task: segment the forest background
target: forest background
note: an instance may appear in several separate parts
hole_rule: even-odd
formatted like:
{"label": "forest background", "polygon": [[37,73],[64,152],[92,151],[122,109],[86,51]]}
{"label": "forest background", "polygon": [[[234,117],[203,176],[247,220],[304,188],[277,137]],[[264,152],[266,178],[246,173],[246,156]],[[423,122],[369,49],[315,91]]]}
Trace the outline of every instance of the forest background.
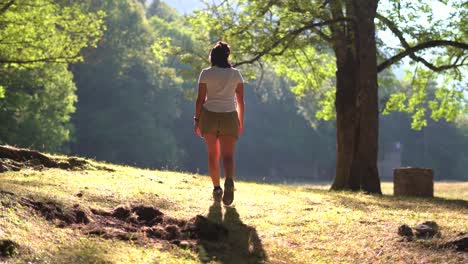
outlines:
{"label": "forest background", "polygon": [[[0,106],[0,143],[32,148],[43,151],[83,156],[110,162],[148,168],[157,168],[204,173],[208,172],[203,141],[194,135],[192,121],[198,74],[202,63],[192,64],[187,62],[199,60],[208,66],[209,47],[214,43],[200,43],[187,20],[180,14],[184,7],[176,1],[152,1],[117,0],[113,1],[81,1],[80,8],[85,12],[104,11],[102,36],[94,46],[81,50],[82,61],[37,64],[33,67],[9,64],[1,69],[0,80],[1,91]],[[273,65],[267,65],[261,71],[244,64],[239,70],[245,72],[246,84],[245,96],[246,104],[245,132],[239,142],[236,160],[238,178],[256,181],[295,183],[317,181],[330,182],[335,174],[336,138],[334,121],[321,114],[321,101],[311,92],[298,94],[295,81],[283,76]],[[456,117],[453,122],[427,120],[426,126],[417,125],[408,113],[396,112],[386,113],[386,102],[394,91],[414,93],[414,73],[400,65],[398,77],[390,69],[379,75],[380,115],[379,160],[380,178],[390,180],[393,168],[401,166],[425,167],[434,168],[436,180],[468,180],[468,118],[466,113]],[[437,82],[428,82],[426,88],[433,97],[436,92]],[[1,44],[0,52],[8,52],[8,46]],[[69,1],[56,1],[66,6]],[[237,48],[232,46],[234,57]]]}

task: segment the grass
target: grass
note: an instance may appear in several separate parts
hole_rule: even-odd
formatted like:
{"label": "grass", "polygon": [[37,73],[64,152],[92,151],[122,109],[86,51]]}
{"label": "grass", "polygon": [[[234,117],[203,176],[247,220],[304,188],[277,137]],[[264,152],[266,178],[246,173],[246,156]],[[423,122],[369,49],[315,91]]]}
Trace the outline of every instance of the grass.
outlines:
{"label": "grass", "polygon": [[[324,185],[294,186],[237,182],[235,203],[234,207],[218,207],[212,205],[210,179],[206,176],[165,171],[146,170],[106,164],[105,166],[115,168],[115,172],[97,170],[77,171],[50,169],[41,171],[25,170],[0,174],[0,190],[13,192],[19,196],[28,196],[45,201],[51,200],[66,207],[78,203],[83,206],[109,210],[120,204],[140,203],[149,204],[174,217],[188,219],[200,214],[225,224],[229,230],[229,243],[225,245],[202,244],[197,252],[181,249],[166,242],[143,245],[82,235],[77,229],[59,228],[20,205],[8,206],[8,196],[0,196],[0,239],[9,238],[21,245],[20,254],[5,261],[9,263],[196,263],[204,262],[221,263],[253,263],[263,261],[269,263],[468,263],[468,254],[437,246],[460,232],[468,232],[468,182],[435,183],[435,199],[392,197],[392,183],[382,183],[384,196],[377,196],[346,192],[329,192]],[[424,241],[402,242],[397,233],[398,226],[405,223],[412,226],[428,220],[434,220],[441,226],[442,237]],[[82,197],[75,196],[81,191]]]}

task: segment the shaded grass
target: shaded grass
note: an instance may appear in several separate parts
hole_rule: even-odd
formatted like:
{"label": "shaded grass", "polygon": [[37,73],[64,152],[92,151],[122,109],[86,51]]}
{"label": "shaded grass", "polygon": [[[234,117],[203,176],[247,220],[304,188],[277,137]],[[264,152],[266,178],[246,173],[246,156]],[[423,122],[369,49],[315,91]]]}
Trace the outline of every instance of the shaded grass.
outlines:
{"label": "shaded grass", "polygon": [[[0,174],[0,189],[13,192],[20,196],[30,196],[39,200],[52,200],[64,206],[71,206],[78,203],[84,206],[108,210],[120,204],[141,203],[150,204],[175,217],[189,219],[200,213],[225,225],[230,232],[229,243],[221,245],[202,243],[198,253],[180,249],[163,242],[144,246],[131,243],[84,236],[77,230],[57,228],[25,208],[8,205],[8,196],[0,196],[0,237],[10,238],[21,245],[20,255],[8,261],[15,263],[39,262],[60,263],[193,263],[206,262],[229,263],[257,263],[265,259],[270,263],[463,263],[468,261],[468,254],[438,247],[441,243],[461,232],[468,232],[468,183],[435,183],[435,199],[392,197],[392,183],[382,183],[384,196],[377,196],[346,192],[328,192],[325,185],[294,186],[237,182],[236,187],[236,199],[234,207],[217,207],[212,204],[210,179],[205,176],[164,171],[145,170],[105,164],[117,170],[113,172],[95,170],[91,171],[71,171],[52,169],[40,171],[28,170]],[[442,237],[426,241],[402,242],[396,233],[398,226],[404,223],[413,226],[426,220],[435,220],[441,227]]]}

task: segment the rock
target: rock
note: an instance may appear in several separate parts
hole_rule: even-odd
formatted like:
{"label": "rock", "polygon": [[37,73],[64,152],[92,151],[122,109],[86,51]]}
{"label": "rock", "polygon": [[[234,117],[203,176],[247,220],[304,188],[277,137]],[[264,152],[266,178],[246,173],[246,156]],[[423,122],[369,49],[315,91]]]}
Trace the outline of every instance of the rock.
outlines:
{"label": "rock", "polygon": [[413,237],[414,235],[412,230],[408,225],[404,224],[405,225],[401,225],[398,229],[398,233],[400,236],[409,237]]}
{"label": "rock", "polygon": [[12,257],[18,254],[19,252],[19,245],[15,242],[11,240],[7,239],[3,240],[0,240],[0,257]]}
{"label": "rock", "polygon": [[468,235],[462,235],[444,244],[444,247],[453,248],[458,251],[463,251],[468,252]]}
{"label": "rock", "polygon": [[437,233],[439,231],[439,227],[437,223],[434,221],[425,221],[427,222],[423,222],[422,225],[426,225],[430,227]]}
{"label": "rock", "polygon": [[432,221],[428,221],[418,225],[414,228],[416,232],[415,233],[417,238],[425,238],[425,239],[434,237],[439,231],[439,228],[436,222]]}
{"label": "rock", "polygon": [[394,196],[410,196],[429,197],[433,197],[434,187],[433,177],[433,173],[432,169],[420,168],[398,168],[394,170]]}

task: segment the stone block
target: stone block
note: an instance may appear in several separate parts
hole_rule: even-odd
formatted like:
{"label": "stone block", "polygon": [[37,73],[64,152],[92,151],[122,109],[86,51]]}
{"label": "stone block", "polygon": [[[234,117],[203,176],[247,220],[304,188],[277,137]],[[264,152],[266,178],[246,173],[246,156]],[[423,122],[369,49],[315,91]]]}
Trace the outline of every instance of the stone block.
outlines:
{"label": "stone block", "polygon": [[410,167],[406,168],[400,168],[394,169],[394,196],[410,196],[429,197],[433,197],[434,193],[434,189],[433,170],[425,168],[413,168]]}

